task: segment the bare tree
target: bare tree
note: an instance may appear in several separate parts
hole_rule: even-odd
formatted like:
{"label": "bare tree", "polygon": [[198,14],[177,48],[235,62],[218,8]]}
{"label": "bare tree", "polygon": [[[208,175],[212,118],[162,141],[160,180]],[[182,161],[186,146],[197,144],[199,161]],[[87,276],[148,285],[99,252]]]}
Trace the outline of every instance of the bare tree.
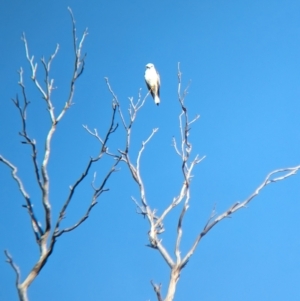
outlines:
{"label": "bare tree", "polygon": [[[45,86],[38,78],[37,71],[39,64],[34,61],[34,56],[30,56],[28,44],[24,33],[22,37],[25,48],[26,57],[31,69],[31,78],[35,86],[45,103],[50,117],[50,126],[44,141],[44,151],[39,150],[42,154],[42,162],[39,166],[38,159],[38,148],[35,140],[29,133],[27,129],[27,109],[30,104],[23,78],[23,68],[19,70],[19,84],[21,91],[21,97],[17,96],[12,100],[19,113],[21,121],[21,130],[19,134],[22,138],[21,143],[30,147],[31,151],[33,172],[35,176],[36,184],[39,188],[44,215],[43,216],[45,226],[43,227],[40,222],[42,218],[36,215],[30,196],[25,187],[24,183],[18,174],[18,169],[11,161],[2,155],[0,155],[0,162],[7,166],[11,171],[11,176],[16,183],[25,202],[23,207],[27,209],[36,243],[39,249],[39,257],[29,273],[25,277],[22,281],[19,268],[8,251],[4,250],[7,261],[15,272],[16,278],[15,283],[20,300],[24,301],[28,300],[27,292],[29,287],[36,278],[46,263],[54,249],[55,244],[60,236],[75,229],[79,226],[88,218],[91,211],[97,203],[97,200],[103,192],[107,191],[106,184],[108,180],[115,171],[121,157],[116,157],[109,153],[107,144],[110,137],[115,131],[118,125],[115,123],[116,107],[112,106],[111,120],[103,139],[101,138],[96,130],[92,131],[86,126],[84,126],[88,133],[94,137],[99,141],[100,146],[98,155],[89,159],[82,173],[74,183],[70,187],[69,193],[61,208],[58,216],[56,219],[52,217],[52,212],[50,196],[50,177],[48,171],[49,160],[51,153],[51,143],[55,132],[60,122],[73,103],[75,84],[84,71],[86,55],[82,54],[83,45],[88,34],[87,28],[78,43],[77,39],[74,15],[69,7],[72,23],[73,48],[74,52],[74,67],[69,86],[69,91],[67,99],[63,108],[60,112],[56,113],[54,107],[52,92],[55,88],[54,81],[50,76],[51,65],[59,50],[59,45],[57,45],[55,50],[48,60],[41,58],[41,65],[43,69],[43,79]],[[61,227],[61,223],[65,216],[69,205],[72,200],[77,188],[87,176],[93,164],[94,164],[105,157],[112,159],[111,166],[99,185],[95,185],[95,174],[92,184],[93,191],[90,203],[86,210],[78,221],[68,227]]]}
{"label": "bare tree", "polygon": [[[176,287],[182,271],[195,251],[201,239],[219,222],[244,207],[250,202],[268,185],[285,179],[297,173],[300,169],[300,165],[295,167],[280,169],[270,172],[265,179],[248,198],[241,202],[236,202],[226,211],[218,215],[213,208],[208,220],[187,252],[182,255],[181,250],[181,244],[183,233],[183,221],[189,206],[191,196],[190,192],[194,168],[205,158],[198,155],[192,156],[192,144],[190,140],[191,125],[199,119],[198,115],[190,119],[185,101],[189,86],[182,93],[181,86],[181,72],[178,64],[178,98],[180,110],[179,119],[179,139],[173,138],[173,147],[181,162],[182,185],[178,189],[178,193],[160,213],[153,207],[147,197],[144,181],[141,175],[141,159],[147,145],[159,129],[155,127],[143,143],[135,159],[131,157],[132,131],[137,115],[144,105],[149,93],[143,98],[140,92],[137,101],[130,97],[129,110],[129,119],[125,116],[120,103],[109,82],[106,78],[107,86],[113,97],[111,117],[110,123],[103,139],[99,135],[97,130],[90,130],[87,126],[83,126],[89,134],[98,140],[100,146],[98,155],[89,159],[82,173],[73,184],[66,199],[61,208],[57,218],[53,219],[50,195],[49,159],[51,154],[51,142],[58,125],[73,103],[75,84],[84,71],[86,56],[82,54],[83,44],[88,33],[86,29],[78,43],[77,39],[75,22],[71,9],[70,11],[72,22],[74,54],[74,68],[69,87],[69,94],[64,106],[59,113],[55,112],[52,94],[54,87],[54,81],[50,76],[51,65],[59,50],[58,45],[49,60],[41,59],[41,63],[44,73],[45,88],[38,78],[37,73],[38,64],[30,54],[28,44],[24,34],[22,38],[25,46],[26,57],[29,63],[32,81],[45,103],[50,117],[50,126],[45,138],[43,151],[39,150],[43,154],[39,165],[37,143],[28,132],[27,121],[27,109],[30,103],[23,78],[23,68],[19,72],[19,84],[21,91],[21,98],[17,95],[13,102],[19,113],[21,121],[21,131],[22,143],[29,146],[31,151],[33,171],[37,186],[40,192],[43,209],[43,217],[38,217],[35,211],[30,197],[21,178],[18,174],[18,170],[12,161],[0,154],[0,161],[11,170],[12,178],[17,184],[25,203],[23,207],[27,209],[34,237],[39,250],[39,256],[33,267],[22,281],[19,268],[8,251],[5,249],[5,255],[16,276],[15,282],[20,300],[24,301],[28,300],[27,293],[30,286],[47,262],[59,237],[63,234],[74,230],[86,220],[101,194],[107,190],[106,185],[108,180],[115,171],[120,161],[124,162],[139,190],[139,200],[132,198],[140,214],[147,219],[149,226],[148,236],[149,242],[148,246],[158,251],[169,268],[170,278],[167,291],[164,297],[161,291],[162,285],[151,282],[158,301],[173,301],[176,291]],[[73,198],[77,188],[87,176],[92,166],[105,157],[112,160],[110,167],[99,185],[95,185],[95,174],[92,183],[93,190],[90,203],[86,210],[78,221],[68,227],[62,227],[61,223]],[[177,233],[173,250],[169,250],[162,241],[160,236],[165,230],[165,220],[176,206],[181,206],[181,210],[177,220]],[[119,150],[119,155],[112,153],[108,150],[108,140],[118,127],[115,120],[118,113],[125,132],[125,147]],[[44,227],[39,223],[44,218]]]}
{"label": "bare tree", "polygon": [[[121,160],[127,165],[132,177],[138,187],[140,202],[133,197],[132,198],[137,207],[139,213],[146,218],[149,224],[148,238],[150,242],[148,246],[158,251],[166,263],[170,270],[170,278],[166,295],[164,298],[161,291],[162,285],[151,282],[158,301],[171,301],[175,298],[176,286],[183,268],[184,268],[195,251],[200,241],[217,223],[243,208],[257,196],[263,188],[272,183],[278,182],[296,174],[300,170],[300,165],[293,167],[274,170],[267,175],[265,179],[248,198],[241,202],[236,202],[227,210],[217,216],[214,207],[208,220],[191,246],[186,254],[182,255],[180,249],[183,232],[183,220],[189,207],[190,197],[190,190],[194,168],[206,157],[192,156],[192,144],[190,140],[191,125],[199,119],[199,115],[192,119],[190,119],[185,102],[189,86],[182,92],[181,88],[182,76],[178,63],[178,99],[181,111],[179,115],[179,142],[174,138],[172,143],[176,154],[180,157],[181,163],[181,171],[183,182],[177,194],[166,208],[163,209],[161,214],[158,214],[158,210],[152,208],[146,194],[144,181],[141,175],[141,158],[146,146],[158,130],[158,128],[154,128],[146,140],[142,142],[142,145],[135,159],[131,158],[130,153],[132,137],[132,128],[136,120],[137,115],[142,108],[149,93],[143,98],[140,93],[136,102],[130,97],[129,112],[129,121],[127,122],[118,99],[106,78],[108,88],[112,95],[122,121],[123,127],[126,133],[126,141],[124,149],[118,151],[122,156]],[[166,218],[173,209],[180,205],[182,206],[177,223],[177,233],[175,243],[173,248],[174,256],[171,255],[172,250],[168,250],[159,236],[165,231],[164,222]]]}

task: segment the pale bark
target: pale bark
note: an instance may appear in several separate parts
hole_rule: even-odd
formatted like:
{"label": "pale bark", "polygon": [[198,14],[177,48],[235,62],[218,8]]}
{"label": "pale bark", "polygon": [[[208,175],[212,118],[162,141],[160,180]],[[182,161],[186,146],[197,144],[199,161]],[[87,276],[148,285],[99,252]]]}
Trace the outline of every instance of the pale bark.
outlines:
{"label": "pale bark", "polygon": [[[158,130],[156,127],[146,140],[142,142],[142,145],[135,161],[130,156],[130,145],[132,138],[132,128],[134,124],[138,113],[142,108],[149,93],[143,98],[139,93],[139,97],[136,102],[130,97],[129,122],[127,123],[123,113],[119,102],[107,79],[107,83],[108,87],[118,108],[119,114],[127,137],[125,146],[123,150],[119,150],[122,156],[121,160],[126,163],[133,178],[139,188],[140,202],[132,197],[141,214],[148,219],[149,227],[148,235],[149,241],[149,247],[157,250],[165,261],[170,269],[170,276],[167,293],[165,297],[162,296],[161,289],[161,284],[155,284],[152,280],[151,282],[158,301],[170,301],[174,300],[177,285],[182,270],[188,262],[190,258],[194,253],[201,239],[219,222],[247,205],[263,188],[269,184],[283,180],[297,173],[300,169],[300,165],[295,167],[276,170],[270,173],[259,187],[245,201],[236,203],[223,213],[216,217],[214,210],[204,228],[197,237],[194,243],[186,254],[182,256],[180,249],[181,242],[183,234],[183,221],[186,213],[189,207],[192,173],[196,165],[200,163],[206,156],[199,157],[198,154],[191,159],[192,149],[192,144],[189,138],[191,130],[191,125],[198,120],[199,115],[190,120],[187,107],[185,105],[185,98],[187,95],[188,87],[181,94],[181,73],[178,64],[178,98],[181,109],[179,116],[179,123],[180,135],[179,144],[173,137],[173,146],[176,153],[181,158],[181,172],[183,177],[183,181],[178,193],[160,215],[157,215],[156,209],[152,209],[146,195],[144,183],[141,174],[141,158],[146,146],[150,141]],[[164,220],[172,210],[182,203],[182,209],[178,219],[176,241],[174,247],[174,256],[171,256],[170,250],[167,250],[159,236],[164,230]],[[284,175],[276,177],[278,173],[284,173]]]}
{"label": "pale bark", "polygon": [[[16,274],[16,287],[20,300],[24,301],[28,300],[27,294],[29,286],[36,278],[46,263],[53,250],[58,237],[77,228],[88,218],[93,207],[97,204],[97,200],[103,192],[107,191],[106,185],[108,180],[115,171],[117,166],[121,159],[121,155],[116,155],[109,153],[107,144],[110,136],[114,133],[118,126],[115,124],[116,106],[112,105],[112,115],[110,124],[103,140],[98,134],[97,131],[93,132],[89,130],[87,126],[84,126],[88,133],[98,140],[100,144],[100,150],[97,156],[89,159],[83,172],[71,187],[69,194],[61,209],[58,217],[56,221],[52,219],[52,213],[50,195],[50,179],[48,171],[49,160],[51,153],[51,142],[59,123],[73,103],[73,98],[77,79],[82,75],[85,64],[85,55],[82,55],[82,48],[88,32],[85,30],[81,39],[77,42],[75,22],[71,9],[69,9],[72,21],[72,25],[74,52],[74,67],[69,87],[69,94],[62,110],[56,115],[52,97],[52,92],[54,89],[54,80],[50,78],[50,74],[51,64],[55,58],[59,49],[58,44],[47,62],[43,57],[41,61],[43,67],[44,75],[45,88],[41,85],[37,75],[38,64],[34,60],[34,56],[30,56],[28,44],[24,33],[22,38],[25,48],[26,57],[31,69],[31,78],[36,88],[45,102],[49,115],[51,124],[45,139],[44,146],[44,152],[40,151],[42,155],[42,162],[40,167],[37,158],[38,151],[35,140],[31,138],[27,130],[27,125],[26,114],[29,103],[23,79],[23,69],[21,68],[19,72],[19,83],[23,100],[23,104],[19,99],[18,94],[13,101],[19,112],[22,124],[20,135],[23,139],[22,143],[31,147],[33,169],[35,176],[37,185],[41,194],[41,200],[44,210],[44,227],[42,227],[40,222],[34,211],[30,196],[18,174],[18,168],[2,155],[0,155],[0,162],[7,166],[11,170],[12,178],[17,184],[26,205],[22,205],[27,209],[29,216],[34,236],[40,252],[39,257],[29,273],[25,277],[23,281],[21,280],[19,268],[14,262],[12,256],[5,250],[6,259]],[[92,184],[93,192],[90,203],[86,211],[78,221],[69,227],[61,228],[61,222],[65,215],[69,205],[72,200],[77,188],[87,176],[92,165],[102,159],[104,156],[113,160],[111,166],[99,185],[95,187],[95,174]]]}

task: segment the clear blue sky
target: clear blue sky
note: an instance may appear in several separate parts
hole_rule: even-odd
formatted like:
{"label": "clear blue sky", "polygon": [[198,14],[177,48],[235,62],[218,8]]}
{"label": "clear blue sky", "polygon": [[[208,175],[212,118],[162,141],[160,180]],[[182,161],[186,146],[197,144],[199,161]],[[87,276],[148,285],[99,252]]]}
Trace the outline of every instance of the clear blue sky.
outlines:
{"label": "clear blue sky", "polygon": [[[16,164],[34,203],[37,213],[41,213],[39,195],[33,179],[29,148],[20,144],[18,114],[10,99],[19,93],[17,71],[22,66],[31,101],[28,116],[29,132],[37,141],[41,153],[49,119],[43,102],[33,88],[21,38],[25,31],[31,53],[36,59],[49,56],[59,42],[60,50],[52,68],[57,88],[54,94],[54,103],[57,110],[62,107],[66,99],[66,89],[72,66],[71,24],[67,6],[72,7],[77,23],[78,36],[88,26],[89,32],[84,48],[87,53],[86,68],[76,87],[75,103],[59,126],[53,141],[53,153],[50,161],[51,197],[55,217],[68,192],[68,188],[81,173],[90,155],[97,155],[98,145],[82,128],[83,123],[103,133],[108,124],[111,100],[103,79],[106,75],[125,109],[128,105],[128,97],[136,97],[140,87],[145,94],[144,68],[147,63],[154,63],[161,75],[161,105],[157,108],[150,97],[139,117],[133,131],[133,151],[137,150],[153,128],[159,127],[159,131],[147,148],[142,163],[142,171],[150,204],[161,212],[178,192],[181,181],[180,163],[171,146],[172,136],[178,135],[177,62],[181,62],[184,83],[192,82],[187,101],[190,115],[200,114],[202,118],[192,127],[191,138],[194,153],[207,158],[195,169],[192,190],[192,199],[184,224],[183,253],[187,250],[207,220],[215,203],[219,214],[237,200],[242,200],[251,194],[269,172],[278,168],[293,166],[300,164],[300,2],[295,0],[197,1],[125,1],[11,1],[0,2],[1,95],[0,108],[0,153]],[[181,275],[175,300],[245,300],[300,300],[300,256],[299,216],[300,206],[300,174],[288,180],[269,186],[248,207],[215,227],[203,240]],[[137,214],[131,196],[138,197],[138,191],[123,164],[121,170],[108,184],[111,190],[100,198],[89,219],[77,230],[60,238],[49,261],[29,290],[30,301],[70,300],[74,301],[91,300],[157,300],[149,281],[162,282],[164,294],[169,276],[169,269],[157,252],[147,247],[147,222]],[[21,207],[23,200],[5,165],[0,165],[0,251],[8,249],[21,269],[22,277],[31,269],[38,256],[38,249],[34,241],[26,211]],[[70,225],[79,218],[89,203],[92,192],[90,186],[92,173],[70,207],[63,225]],[[14,273],[0,252],[1,300],[17,300]],[[169,248],[173,248],[178,210],[169,217],[163,239]],[[120,131],[111,142],[112,149],[118,146],[122,135]],[[95,166],[99,175],[109,164],[105,163]]]}

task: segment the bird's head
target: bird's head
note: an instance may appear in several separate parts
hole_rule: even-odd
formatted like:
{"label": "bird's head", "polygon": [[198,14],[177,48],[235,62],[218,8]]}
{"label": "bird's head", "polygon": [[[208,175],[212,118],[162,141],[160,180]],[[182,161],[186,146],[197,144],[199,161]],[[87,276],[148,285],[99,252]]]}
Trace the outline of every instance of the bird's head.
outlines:
{"label": "bird's head", "polygon": [[149,69],[154,68],[154,65],[151,63],[149,63],[146,65],[146,69]]}

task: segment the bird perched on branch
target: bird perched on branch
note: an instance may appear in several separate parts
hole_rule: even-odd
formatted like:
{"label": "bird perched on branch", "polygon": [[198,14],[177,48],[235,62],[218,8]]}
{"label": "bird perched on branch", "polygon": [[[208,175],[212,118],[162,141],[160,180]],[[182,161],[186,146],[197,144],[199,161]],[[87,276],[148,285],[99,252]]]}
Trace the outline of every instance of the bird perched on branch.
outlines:
{"label": "bird perched on branch", "polygon": [[146,84],[151,93],[152,96],[156,105],[159,105],[160,101],[160,77],[157,71],[152,63],[148,63],[146,66],[145,77]]}

